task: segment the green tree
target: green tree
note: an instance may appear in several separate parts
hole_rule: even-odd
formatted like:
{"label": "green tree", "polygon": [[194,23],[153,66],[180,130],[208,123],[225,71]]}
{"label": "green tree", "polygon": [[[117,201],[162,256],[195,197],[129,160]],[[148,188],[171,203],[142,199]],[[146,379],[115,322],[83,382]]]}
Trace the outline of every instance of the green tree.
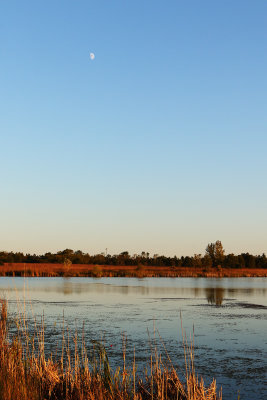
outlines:
{"label": "green tree", "polygon": [[193,267],[202,267],[202,258],[201,254],[194,254],[194,256],[192,260],[193,262]]}
{"label": "green tree", "polygon": [[209,255],[207,254],[206,253],[202,259],[202,266],[206,268],[208,268],[212,266],[212,261]]}
{"label": "green tree", "polygon": [[223,248],[222,242],[218,240],[214,243],[210,243],[206,248],[206,255],[211,259],[213,267],[214,266],[221,265],[224,259],[225,250]]}

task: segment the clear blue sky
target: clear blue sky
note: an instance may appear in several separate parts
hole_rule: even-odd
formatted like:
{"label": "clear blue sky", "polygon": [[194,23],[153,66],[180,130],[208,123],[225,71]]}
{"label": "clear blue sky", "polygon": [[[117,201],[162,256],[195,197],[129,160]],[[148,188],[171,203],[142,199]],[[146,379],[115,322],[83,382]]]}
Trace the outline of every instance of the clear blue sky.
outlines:
{"label": "clear blue sky", "polygon": [[[20,1],[1,1],[0,10],[0,133],[1,138],[0,173],[1,185],[0,208],[0,250],[9,250],[40,253],[68,248],[79,249],[94,254],[106,250],[112,254],[127,250],[131,253],[147,252],[178,256],[204,252],[207,243],[221,240],[227,253],[248,251],[256,255],[267,251],[267,2],[263,0],[146,1],[142,0]],[[95,52],[95,59],[90,61],[89,52]]]}

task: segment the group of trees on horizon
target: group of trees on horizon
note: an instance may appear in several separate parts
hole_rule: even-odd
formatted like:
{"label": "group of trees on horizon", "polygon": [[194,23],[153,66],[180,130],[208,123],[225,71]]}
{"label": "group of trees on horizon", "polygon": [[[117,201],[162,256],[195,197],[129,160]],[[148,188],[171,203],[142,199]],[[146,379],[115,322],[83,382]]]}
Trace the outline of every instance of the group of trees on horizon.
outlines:
{"label": "group of trees on horizon", "polygon": [[218,239],[215,243],[211,243],[207,245],[204,255],[200,254],[194,254],[194,256],[171,257],[155,254],[152,256],[147,252],[141,252],[141,254],[130,255],[128,251],[124,251],[117,255],[112,255],[103,253],[92,255],[83,252],[79,250],[75,251],[70,249],[66,249],[55,253],[48,252],[42,255],[30,254],[25,254],[21,252],[12,252],[0,251],[0,264],[9,263],[45,263],[80,264],[111,265],[132,265],[157,266],[180,267],[208,267],[249,268],[267,268],[267,259],[265,254],[259,255],[252,255],[248,253],[242,253],[236,256],[232,253],[225,255],[225,251],[222,244]]}

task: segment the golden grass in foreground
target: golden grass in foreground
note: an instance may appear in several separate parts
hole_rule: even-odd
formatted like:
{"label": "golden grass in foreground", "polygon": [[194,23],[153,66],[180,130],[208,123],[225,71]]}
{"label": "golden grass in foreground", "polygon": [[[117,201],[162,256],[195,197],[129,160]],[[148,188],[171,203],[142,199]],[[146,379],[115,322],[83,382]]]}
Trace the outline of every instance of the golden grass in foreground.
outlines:
{"label": "golden grass in foreground", "polygon": [[163,364],[156,351],[150,356],[148,372],[144,372],[142,381],[136,375],[135,360],[130,369],[126,369],[125,362],[122,370],[111,371],[105,349],[99,342],[95,343],[99,356],[91,361],[88,357],[84,345],[80,356],[78,351],[77,335],[74,336],[75,352],[71,356],[67,340],[63,337],[62,356],[60,360],[54,360],[45,356],[44,341],[44,325],[40,326],[33,337],[29,336],[27,327],[24,320],[17,322],[17,334],[9,339],[7,311],[7,304],[3,300],[1,309],[0,326],[0,400],[103,400],[127,399],[138,400],[222,400],[222,395],[216,393],[216,384],[215,379],[208,388],[204,387],[203,380],[197,378],[194,369],[194,355],[192,347],[185,346],[186,369],[184,383],[179,378],[177,372],[170,363],[169,367]]}

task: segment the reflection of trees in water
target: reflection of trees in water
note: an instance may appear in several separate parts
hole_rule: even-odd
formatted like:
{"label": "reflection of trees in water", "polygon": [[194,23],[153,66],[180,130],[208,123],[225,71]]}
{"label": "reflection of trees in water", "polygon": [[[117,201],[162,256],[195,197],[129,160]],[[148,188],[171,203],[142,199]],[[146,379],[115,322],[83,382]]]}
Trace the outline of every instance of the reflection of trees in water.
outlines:
{"label": "reflection of trees in water", "polygon": [[[203,281],[198,278],[185,278],[181,283],[180,278],[174,278],[168,281],[169,287],[165,282],[165,278],[138,279],[130,278],[126,282],[118,278],[72,278],[66,277],[64,278],[42,278],[42,280],[34,280],[30,278],[30,286],[27,282],[27,289],[29,293],[37,292],[41,295],[42,291],[46,296],[48,292],[50,297],[55,299],[56,295],[63,294],[67,296],[88,294],[111,295],[153,296],[163,298],[203,298],[204,295],[207,299],[208,303],[220,306],[226,297],[235,297],[244,296],[248,297],[255,296],[266,298],[267,294],[267,287],[253,287],[254,278],[246,278],[246,287],[241,279],[237,284],[241,283],[240,287],[232,287],[231,279],[224,279],[220,284],[226,287],[213,288],[214,282],[206,282],[205,285],[213,285],[210,287],[203,287]],[[24,283],[17,278],[13,278],[7,286],[0,282],[0,289],[14,291],[14,282],[19,282],[15,287],[16,293],[25,291]],[[263,279],[257,278],[260,285]],[[248,287],[251,280],[252,287]],[[157,283],[162,282],[163,287]]]}
{"label": "reflection of trees in water", "polygon": [[82,290],[81,286],[76,284],[76,285],[71,282],[69,278],[65,278],[64,277],[62,286],[59,290],[59,287],[56,288],[57,292],[58,290],[60,291],[64,293],[64,295],[70,295],[74,293],[79,294],[83,293],[82,292]]}
{"label": "reflection of trees in water", "polygon": [[226,289],[219,287],[215,287],[217,288],[205,288],[206,297],[209,304],[214,304],[217,306],[221,306],[224,298],[225,290]]}

